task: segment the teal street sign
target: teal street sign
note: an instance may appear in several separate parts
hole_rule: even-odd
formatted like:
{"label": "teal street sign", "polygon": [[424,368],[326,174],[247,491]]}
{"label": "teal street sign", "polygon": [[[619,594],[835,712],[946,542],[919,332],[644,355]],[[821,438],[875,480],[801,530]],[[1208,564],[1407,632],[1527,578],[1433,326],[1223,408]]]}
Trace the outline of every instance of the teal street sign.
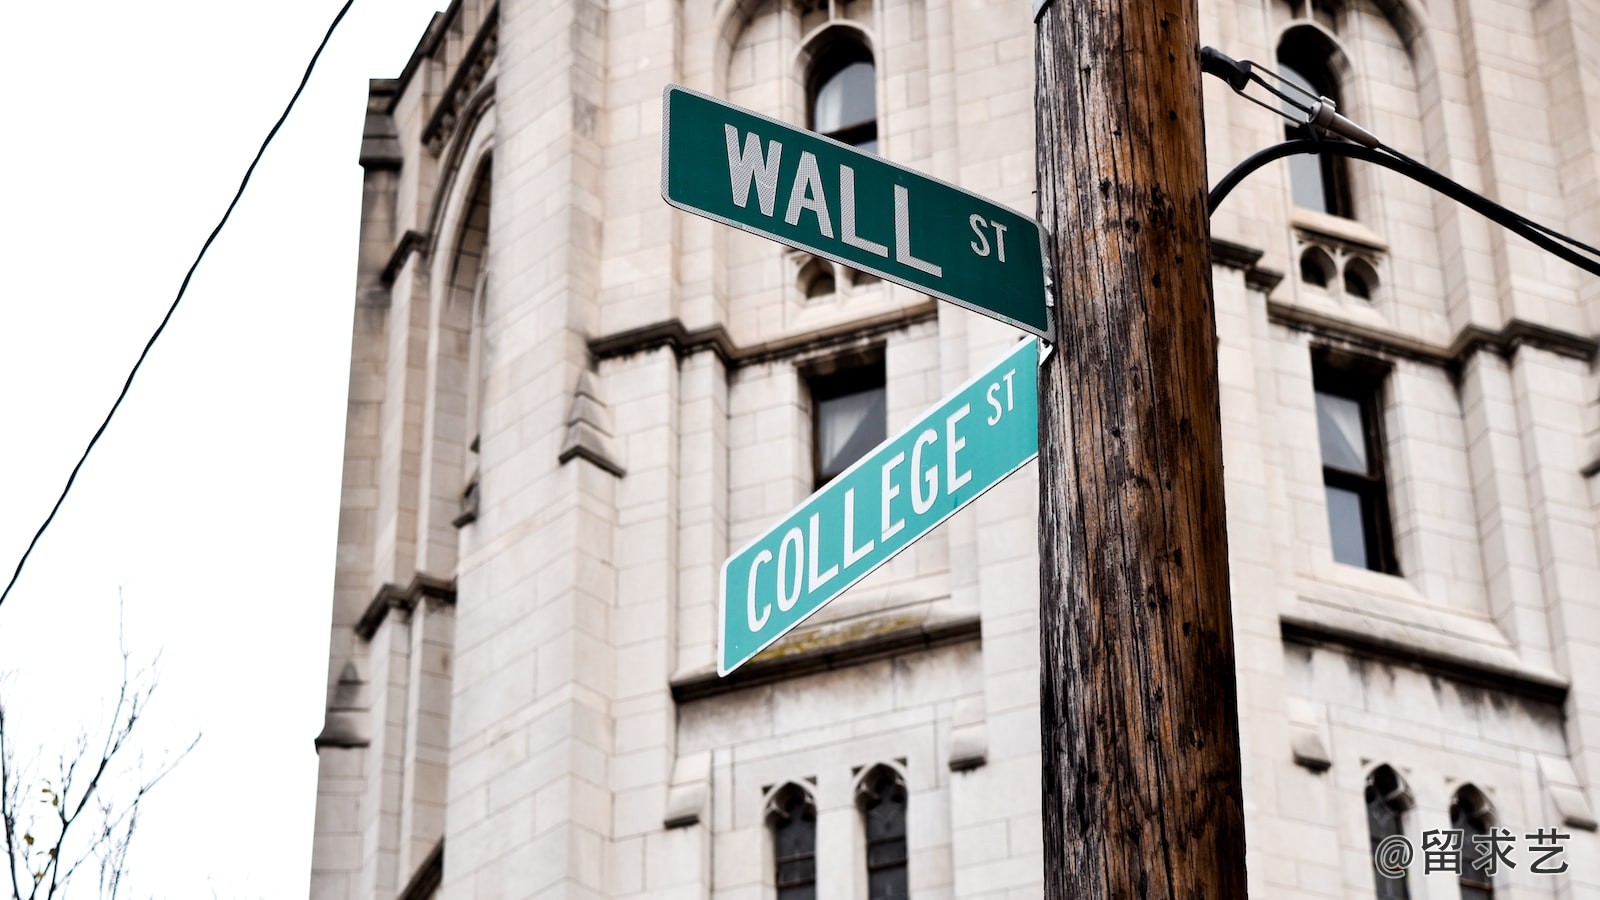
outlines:
{"label": "teal street sign", "polygon": [[837,596],[1038,455],[1037,394],[1038,342],[1030,338],[1009,351],[999,362],[946,397],[907,428],[877,447],[725,562],[721,574],[719,675],[729,674]]}
{"label": "teal street sign", "polygon": [[1033,219],[966,191],[813,132],[792,126],[671,84],[664,92],[662,195],[672,205],[867,272],[998,319],[1049,340],[1052,318],[1046,302],[1041,231]]}

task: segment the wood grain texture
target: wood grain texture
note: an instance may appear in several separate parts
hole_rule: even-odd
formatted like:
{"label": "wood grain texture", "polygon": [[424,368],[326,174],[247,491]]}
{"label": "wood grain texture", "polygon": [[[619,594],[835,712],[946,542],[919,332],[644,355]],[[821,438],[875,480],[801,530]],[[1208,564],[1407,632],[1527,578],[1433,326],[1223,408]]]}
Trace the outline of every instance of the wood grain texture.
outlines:
{"label": "wood grain texture", "polygon": [[1048,231],[1061,341],[1040,374],[1041,699],[1046,898],[1243,898],[1246,892],[1237,705],[1227,562],[1214,314],[1211,291],[1196,0],[1056,0],[1039,20],[1036,45],[1039,218]]}

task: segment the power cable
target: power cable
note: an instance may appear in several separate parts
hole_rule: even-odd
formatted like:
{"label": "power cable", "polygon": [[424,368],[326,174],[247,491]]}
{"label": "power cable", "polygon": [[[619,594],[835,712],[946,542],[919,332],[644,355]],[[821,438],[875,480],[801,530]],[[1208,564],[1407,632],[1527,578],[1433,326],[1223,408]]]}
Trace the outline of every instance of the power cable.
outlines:
{"label": "power cable", "polygon": [[1356,159],[1389,168],[1449,197],[1479,213],[1575,266],[1600,276],[1600,258],[1585,257],[1572,249],[1576,247],[1600,256],[1594,248],[1531,221],[1433,170],[1407,159],[1396,158],[1376,150],[1351,143],[1297,139],[1274,145],[1253,154],[1228,173],[1212,188],[1208,197],[1208,209],[1212,214],[1244,177],[1272,162],[1291,155],[1327,153]]}
{"label": "power cable", "polygon": [[[1228,83],[1240,96],[1310,131],[1312,138],[1290,140],[1254,153],[1225,175],[1211,190],[1207,202],[1212,214],[1243,178],[1270,162],[1292,155],[1325,153],[1357,159],[1389,168],[1457,201],[1571,264],[1600,276],[1600,249],[1530,219],[1465,186],[1380,141],[1376,136],[1337,112],[1333,102],[1248,60],[1235,60],[1207,46],[1201,50],[1202,70]],[[1300,114],[1300,118],[1244,92],[1255,83]],[[1279,83],[1277,87],[1260,77],[1263,71]]]}
{"label": "power cable", "polygon": [[184,277],[174,299],[133,365],[117,397],[72,470],[57,500],[25,550],[4,590],[0,592],[1,606],[17,582],[29,557],[61,508],[84,464],[128,394],[134,379],[156,341],[160,337],[176,310],[205,255],[233,213],[265,152],[285,122],[305,89],[320,57],[341,21],[353,5],[354,0],[346,0],[328,27],[321,41],[311,56],[299,83],[280,116],[272,126],[246,170],[237,189],[221,218],[206,239]]}

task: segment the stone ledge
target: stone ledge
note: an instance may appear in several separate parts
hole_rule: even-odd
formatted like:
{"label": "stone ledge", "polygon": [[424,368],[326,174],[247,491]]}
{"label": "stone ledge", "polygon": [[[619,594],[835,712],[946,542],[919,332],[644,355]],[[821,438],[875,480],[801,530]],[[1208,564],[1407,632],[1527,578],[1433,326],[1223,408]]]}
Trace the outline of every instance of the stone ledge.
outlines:
{"label": "stone ledge", "polygon": [[823,672],[935,648],[979,640],[981,636],[981,620],[977,614],[935,618],[841,640],[829,640],[821,634],[823,630],[792,636],[801,638],[795,643],[780,642],[726,677],[719,678],[713,665],[676,675],[669,681],[673,699],[680,704]]}
{"label": "stone ledge", "polygon": [[1593,338],[1518,319],[1510,321],[1497,331],[1476,324],[1462,329],[1447,347],[1277,301],[1267,300],[1268,320],[1274,324],[1336,340],[1359,349],[1395,356],[1459,371],[1472,356],[1481,350],[1489,350],[1507,359],[1521,346],[1528,346],[1560,356],[1590,362],[1595,358],[1600,342]]}
{"label": "stone ledge", "polygon": [[354,627],[356,634],[366,641],[371,640],[392,607],[409,612],[424,598],[431,598],[447,604],[454,604],[456,597],[455,582],[422,573],[417,573],[405,588],[393,583],[387,583],[380,587],[368,607]]}
{"label": "stone ledge", "polygon": [[1246,286],[1264,293],[1269,293],[1283,280],[1283,273],[1271,268],[1260,266],[1259,262],[1265,251],[1212,236],[1210,243],[1211,260],[1214,266],[1244,271]]}
{"label": "stone ledge", "polygon": [[380,275],[380,282],[386,287],[392,287],[400,271],[413,253],[424,251],[428,243],[427,235],[415,230],[407,230],[397,242]]}
{"label": "stone ledge", "polygon": [[680,359],[703,352],[714,352],[727,368],[734,369],[854,343],[937,318],[939,301],[929,299],[903,308],[773,340],[750,345],[738,345],[721,324],[691,330],[676,318],[588,340],[589,351],[596,361],[633,355],[669,346]]}
{"label": "stone ledge", "polygon": [[1568,682],[1555,673],[1517,664],[1494,661],[1458,653],[1439,647],[1426,647],[1356,627],[1336,624],[1309,616],[1283,614],[1280,618],[1281,635],[1285,642],[1317,647],[1335,647],[1365,658],[1407,666],[1473,686],[1491,689],[1558,706],[1564,703],[1569,689]]}

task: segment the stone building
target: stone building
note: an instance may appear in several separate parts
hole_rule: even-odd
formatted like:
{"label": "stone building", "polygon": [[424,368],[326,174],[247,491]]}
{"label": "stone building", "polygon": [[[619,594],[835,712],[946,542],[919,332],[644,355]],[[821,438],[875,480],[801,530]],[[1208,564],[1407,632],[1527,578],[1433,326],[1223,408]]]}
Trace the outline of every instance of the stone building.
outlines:
{"label": "stone building", "polygon": [[[1026,212],[1033,211],[1032,33],[1026,5],[1010,0],[456,0],[434,20],[399,78],[373,81],[361,154],[365,181],[326,720],[322,734],[311,896],[320,898],[1036,896],[1041,888],[1035,472],[1031,464],[726,680],[714,673],[719,564],[852,458],[989,363],[1016,339],[1016,329],[668,207],[659,196],[662,87],[675,82],[861,146]],[[1212,221],[1251,894],[1258,897],[1567,898],[1600,896],[1592,785],[1600,778],[1600,571],[1595,357],[1600,283],[1436,194],[1382,169],[1305,157],[1248,178]],[[1600,5],[1579,0],[1204,0],[1201,34],[1227,54],[1281,66],[1402,151],[1561,230],[1600,236]],[[1382,838],[1454,828],[1470,838],[1509,830],[1517,842],[1495,876],[1425,871],[1421,846],[1405,879],[1376,877],[1371,850]],[[1286,134],[1284,120],[1208,82],[1206,148],[1212,178]],[[1535,830],[1555,828],[1567,873],[1536,874]]]}

